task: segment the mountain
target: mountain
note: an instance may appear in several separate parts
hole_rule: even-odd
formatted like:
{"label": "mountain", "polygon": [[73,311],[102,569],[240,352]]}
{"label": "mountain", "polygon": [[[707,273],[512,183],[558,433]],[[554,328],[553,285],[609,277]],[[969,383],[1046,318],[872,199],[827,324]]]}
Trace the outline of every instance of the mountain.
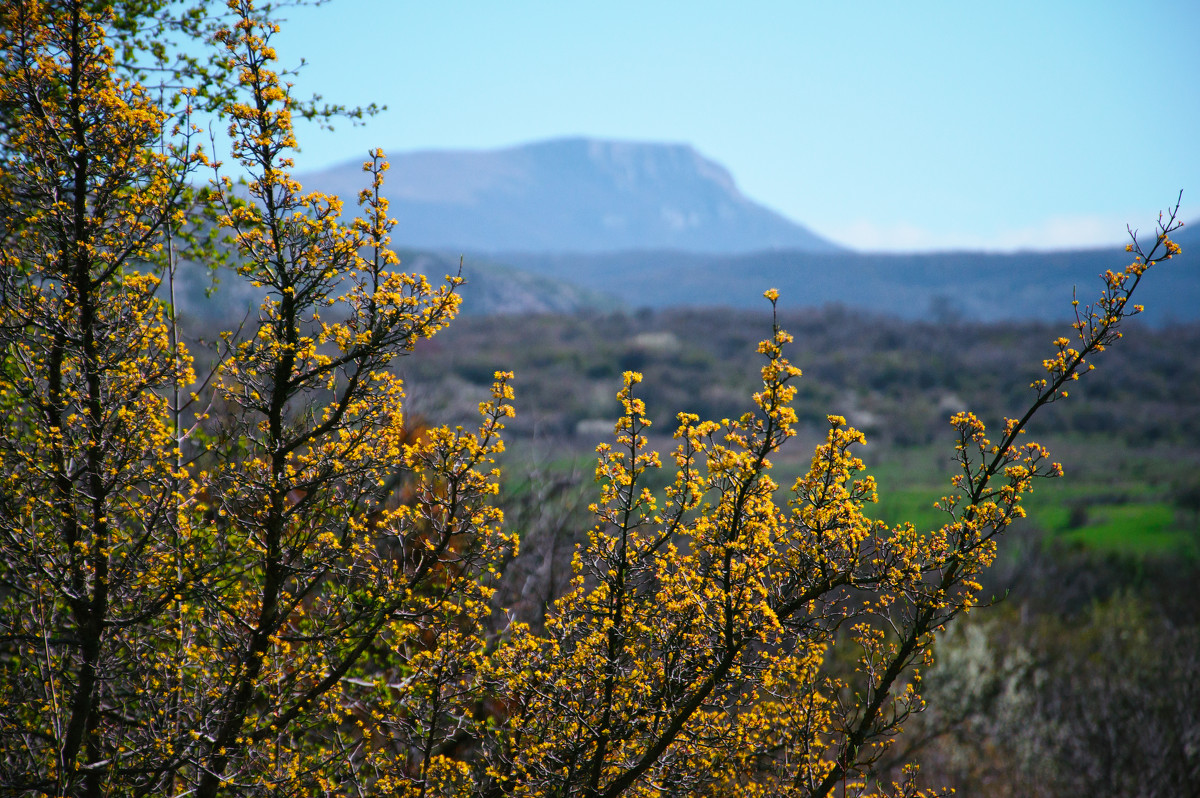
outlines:
{"label": "mountain", "polygon": [[[728,171],[686,145],[608,141],[568,138],[488,151],[421,151],[391,155],[384,191],[390,202],[390,214],[399,221],[392,238],[399,247],[455,251],[608,252],[636,249],[664,249],[708,253],[731,253],[784,248],[809,252],[834,252],[843,249],[740,194]],[[339,194],[348,203],[365,184],[361,159],[298,177],[306,189]]]}
{"label": "mountain", "polygon": [[[1102,249],[1011,253],[950,252],[917,254],[819,253],[785,250],[724,254],[642,250],[608,253],[509,253],[502,255],[467,253],[462,260],[464,315],[608,312],[641,308],[695,307],[767,309],[761,292],[773,286],[780,291],[783,310],[834,305],[911,320],[954,321],[1067,320],[1072,314],[1070,302],[1073,290],[1084,304],[1095,299],[1103,285],[1098,275],[1127,266],[1131,258],[1120,246]],[[1142,321],[1156,326],[1200,320],[1200,223],[1199,219],[1173,236],[1183,249],[1182,255],[1155,268],[1138,290],[1136,301],[1147,306]],[[198,267],[182,270],[178,304],[186,313],[234,325],[245,317],[255,318],[262,291],[226,275],[214,300],[205,300],[208,272]],[[459,254],[401,249],[402,269],[426,274],[433,283],[459,270]]]}

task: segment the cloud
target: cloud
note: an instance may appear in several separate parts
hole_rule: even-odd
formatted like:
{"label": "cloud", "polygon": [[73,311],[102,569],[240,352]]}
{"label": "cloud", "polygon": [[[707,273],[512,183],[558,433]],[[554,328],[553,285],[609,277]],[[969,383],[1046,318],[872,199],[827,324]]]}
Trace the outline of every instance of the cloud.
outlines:
{"label": "cloud", "polygon": [[866,220],[858,220],[840,226],[836,232],[821,232],[825,237],[860,251],[899,252],[919,252],[959,250],[1006,252],[1025,250],[1039,251],[1117,246],[1127,242],[1126,221],[1115,215],[1062,215],[1048,218],[1034,225],[998,229],[986,232],[927,228],[905,222],[880,224]]}

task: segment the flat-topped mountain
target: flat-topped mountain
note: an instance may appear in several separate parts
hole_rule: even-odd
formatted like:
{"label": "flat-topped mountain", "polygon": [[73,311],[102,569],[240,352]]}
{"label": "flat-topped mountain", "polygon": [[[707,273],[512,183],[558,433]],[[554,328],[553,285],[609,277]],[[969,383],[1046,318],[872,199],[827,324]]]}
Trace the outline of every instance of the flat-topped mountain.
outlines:
{"label": "flat-topped mountain", "polygon": [[[425,151],[391,154],[384,192],[391,202],[390,212],[399,222],[392,236],[397,246],[449,250],[600,253],[634,249],[667,249],[707,253],[734,253],[778,249],[831,253],[843,249],[741,194],[727,170],[686,145],[608,141],[568,138],[488,151]],[[361,158],[329,169],[298,176],[305,188],[337,193],[349,202],[365,184]]]}

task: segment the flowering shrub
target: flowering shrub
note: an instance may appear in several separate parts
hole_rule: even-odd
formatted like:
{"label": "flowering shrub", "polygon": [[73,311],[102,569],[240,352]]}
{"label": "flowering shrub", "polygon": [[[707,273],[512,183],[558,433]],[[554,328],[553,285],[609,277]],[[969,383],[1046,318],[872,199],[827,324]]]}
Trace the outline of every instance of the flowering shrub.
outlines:
{"label": "flowering shrub", "polygon": [[[885,525],[863,514],[876,489],[853,450],[865,437],[834,415],[806,473],[785,492],[770,478],[772,456],[795,432],[795,368],[784,355],[790,336],[777,325],[760,345],[762,385],[744,416],[716,421],[680,414],[669,488],[657,495],[645,482],[664,462],[647,444],[638,373],[625,373],[615,447],[600,446],[594,528],[575,556],[572,581],[539,632],[515,623],[496,631],[488,622],[495,573],[517,548],[493,504],[504,421],[513,414],[511,375],[498,372],[476,428],[410,428],[403,413],[403,386],[388,365],[450,322],[459,307],[457,275],[438,285],[403,271],[390,247],[383,153],[371,153],[358,217],[346,222],[340,199],[303,191],[290,175],[295,101],[273,67],[273,23],[247,0],[229,0],[230,22],[213,37],[229,85],[186,88],[162,103],[117,64],[115,47],[152,22],[134,7],[77,0],[4,4],[0,178],[1,258],[0,483],[0,783],[44,795],[140,794],[739,795],[918,794],[912,780],[876,788],[863,775],[922,702],[921,679],[936,631],[976,603],[979,576],[1036,480],[1061,473],[1041,446],[1021,439],[1035,412],[1060,398],[1141,308],[1128,302],[1148,267],[1175,254],[1173,213],[1160,220],[1157,241],[1122,272],[1109,272],[1098,303],[1080,308],[1071,336],[1057,339],[1026,413],[1004,421],[994,442],[974,414],[956,414],[958,476],[939,506],[946,520],[937,530]],[[264,292],[256,320],[242,335],[226,335],[215,370],[198,380],[172,310],[157,294],[175,272],[171,238],[203,226],[203,209],[226,235],[237,275]],[[194,143],[186,114],[198,96],[221,105],[237,162],[252,176],[243,196],[224,178],[193,202],[188,181],[211,161]]]}

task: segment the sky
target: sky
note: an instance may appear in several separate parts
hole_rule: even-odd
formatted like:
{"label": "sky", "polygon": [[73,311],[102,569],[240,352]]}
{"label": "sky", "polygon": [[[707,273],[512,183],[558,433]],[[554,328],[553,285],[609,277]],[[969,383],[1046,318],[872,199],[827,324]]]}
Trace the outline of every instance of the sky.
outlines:
{"label": "sky", "polygon": [[391,153],[427,149],[489,149],[566,136],[689,144],[730,171],[743,194],[839,243],[866,251],[1053,249],[1123,243],[1127,224],[1146,231],[1183,190],[1182,218],[1200,220],[1200,3],[1195,0],[1054,2],[931,2],[635,1],[336,0],[320,7],[290,9],[274,43],[284,66],[307,62],[296,80],[296,94],[352,105],[380,102],[388,109],[359,128],[344,122],[332,133],[301,127],[298,172],[361,158],[376,145]]}

